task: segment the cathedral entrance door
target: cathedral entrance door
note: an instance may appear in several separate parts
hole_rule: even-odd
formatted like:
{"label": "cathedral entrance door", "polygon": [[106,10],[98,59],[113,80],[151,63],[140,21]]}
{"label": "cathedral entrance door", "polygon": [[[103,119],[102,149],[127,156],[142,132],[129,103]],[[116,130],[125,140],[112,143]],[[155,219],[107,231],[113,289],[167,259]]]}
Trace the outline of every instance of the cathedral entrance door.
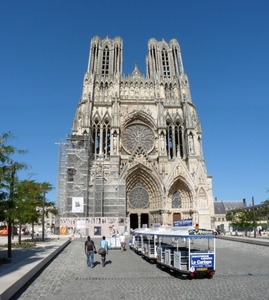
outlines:
{"label": "cathedral entrance door", "polygon": [[130,214],[130,228],[134,229],[139,228],[138,223],[138,215],[136,214]]}
{"label": "cathedral entrance door", "polygon": [[176,221],[181,220],[181,214],[179,213],[174,213],[173,216],[173,221]]}
{"label": "cathedral entrance door", "polygon": [[149,227],[148,224],[149,226],[148,221],[149,219],[148,214],[144,213],[142,213],[141,216],[141,227],[143,227],[143,225],[148,228]]}

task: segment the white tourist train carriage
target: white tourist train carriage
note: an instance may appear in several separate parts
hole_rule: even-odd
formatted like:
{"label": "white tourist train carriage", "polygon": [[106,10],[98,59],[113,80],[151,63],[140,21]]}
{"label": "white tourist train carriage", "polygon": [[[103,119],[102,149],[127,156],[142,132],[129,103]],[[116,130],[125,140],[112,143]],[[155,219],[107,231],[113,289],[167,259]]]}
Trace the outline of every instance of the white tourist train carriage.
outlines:
{"label": "white tourist train carriage", "polygon": [[130,248],[132,249],[139,254],[141,254],[144,258],[154,262],[157,258],[157,246],[159,242],[157,239],[156,233],[165,231],[171,229],[169,228],[157,227],[153,227],[151,228],[143,228],[135,230],[133,233],[132,244],[131,242]]}
{"label": "white tourist train carriage", "polygon": [[215,251],[216,247],[215,236],[211,230],[199,229],[190,229],[182,227],[174,227],[169,230],[155,233],[159,242],[157,248],[157,267],[163,268],[175,272],[179,275],[191,278],[212,278],[215,272],[216,255]]}
{"label": "white tourist train carriage", "polygon": [[141,254],[143,248],[143,244],[144,236],[147,235],[145,234],[151,230],[148,228],[139,228],[141,229],[136,229],[132,231],[131,235],[131,239],[129,243],[129,247],[134,251],[139,254]]}
{"label": "white tourist train carriage", "polygon": [[145,228],[137,229],[132,232],[132,238],[129,245],[131,249],[146,259],[152,262],[156,262],[157,267],[168,270],[183,277],[196,278],[212,278],[215,272],[216,255],[215,251],[216,247],[215,236],[213,230],[199,229],[194,229],[191,225],[191,220],[183,220],[174,227],[166,228],[160,227],[154,228]]}

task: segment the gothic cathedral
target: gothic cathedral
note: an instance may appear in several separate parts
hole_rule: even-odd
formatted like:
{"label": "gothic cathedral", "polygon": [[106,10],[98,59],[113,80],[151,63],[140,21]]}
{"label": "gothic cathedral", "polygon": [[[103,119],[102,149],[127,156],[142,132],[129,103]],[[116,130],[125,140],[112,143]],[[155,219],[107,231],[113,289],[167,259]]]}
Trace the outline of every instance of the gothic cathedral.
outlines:
{"label": "gothic cathedral", "polygon": [[192,102],[188,78],[184,71],[180,47],[177,40],[173,39],[169,42],[150,39],[148,43],[148,53],[146,57],[146,76],[142,75],[136,64],[130,76],[122,75],[123,57],[123,42],[120,37],[100,39],[97,35],[91,41],[88,66],[83,82],[82,96],[76,110],[71,133],[65,142],[60,143],[57,204],[61,217],[101,218],[123,217],[128,218],[131,228],[149,227],[155,223],[172,226],[174,221],[179,220],[190,219],[201,228],[211,228],[211,220],[214,214],[212,187],[212,179],[207,173],[202,148],[202,132],[195,105]]}

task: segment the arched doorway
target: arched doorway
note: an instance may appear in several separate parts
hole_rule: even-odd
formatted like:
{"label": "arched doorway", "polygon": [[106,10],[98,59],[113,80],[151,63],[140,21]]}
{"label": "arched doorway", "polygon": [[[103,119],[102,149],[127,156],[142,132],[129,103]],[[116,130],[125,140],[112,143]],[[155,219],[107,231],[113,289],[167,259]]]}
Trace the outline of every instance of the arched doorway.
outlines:
{"label": "arched doorway", "polygon": [[149,225],[149,217],[147,213],[142,213],[141,216],[141,227],[147,227],[148,229]]}
{"label": "arched doorway", "polygon": [[133,229],[139,228],[138,219],[138,215],[136,214],[130,214],[130,228]]}

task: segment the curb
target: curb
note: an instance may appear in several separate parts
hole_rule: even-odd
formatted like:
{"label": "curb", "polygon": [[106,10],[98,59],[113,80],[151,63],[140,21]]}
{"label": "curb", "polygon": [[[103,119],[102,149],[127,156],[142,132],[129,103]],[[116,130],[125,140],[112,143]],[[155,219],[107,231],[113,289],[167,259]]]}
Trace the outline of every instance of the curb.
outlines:
{"label": "curb", "polygon": [[216,238],[220,239],[227,240],[238,242],[252,244],[265,246],[269,247],[269,239],[264,240],[257,238],[238,237],[226,236],[221,236],[221,235]]}

